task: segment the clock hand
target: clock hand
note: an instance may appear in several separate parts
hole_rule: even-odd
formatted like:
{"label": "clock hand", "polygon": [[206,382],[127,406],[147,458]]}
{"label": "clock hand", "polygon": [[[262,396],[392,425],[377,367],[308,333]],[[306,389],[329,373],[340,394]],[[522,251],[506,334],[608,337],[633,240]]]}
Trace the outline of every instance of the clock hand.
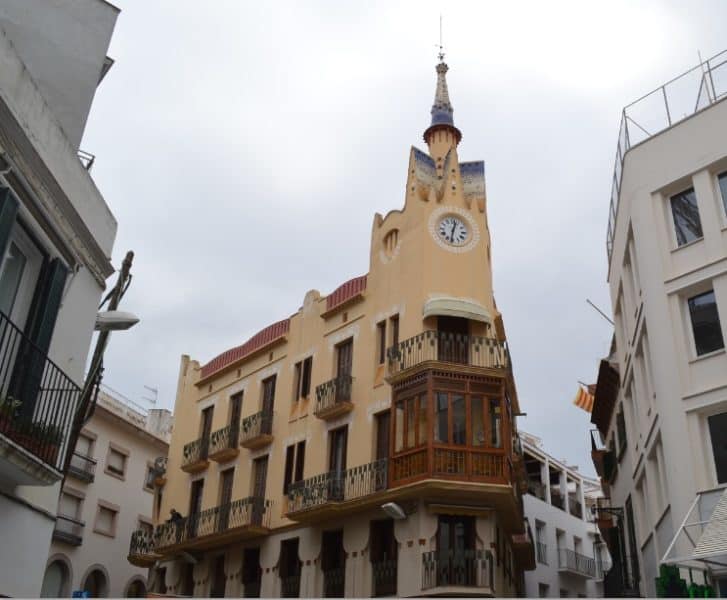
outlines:
{"label": "clock hand", "polygon": [[454,231],[456,227],[456,222],[452,224],[452,227],[450,231],[450,237],[449,241],[451,242],[454,241]]}

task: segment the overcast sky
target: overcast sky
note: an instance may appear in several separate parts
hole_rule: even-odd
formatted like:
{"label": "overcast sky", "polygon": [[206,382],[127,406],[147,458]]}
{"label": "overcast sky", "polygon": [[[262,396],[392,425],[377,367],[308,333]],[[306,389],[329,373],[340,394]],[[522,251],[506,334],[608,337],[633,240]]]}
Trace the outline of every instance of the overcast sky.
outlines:
{"label": "overcast sky", "polygon": [[697,50],[706,58],[727,47],[727,4],[723,2],[425,2],[357,2],[115,1],[121,11],[109,52],[116,62],[99,88],[81,148],[98,156],[92,174],[120,224],[113,257],[117,266],[128,248],[135,250],[134,279],[123,305],[143,319],[132,331],[114,335],[107,353],[105,382],[137,402],[145,384],[159,389],[159,406],[173,409],[180,356],[185,353],[203,362],[240,343],[266,325],[296,312],[309,288],[328,293],[342,282],[367,271],[372,215],[403,206],[409,146],[426,147],[422,141],[433,99],[440,10],[444,15],[444,35],[450,95],[462,136],[460,160],[485,160],[495,293],[506,327],[523,412],[519,427],[543,438],[546,450],[591,474],[588,415],[572,404],[578,381],[595,382],[599,358],[607,353],[613,328],[584,302],[587,297],[610,312],[606,273],[605,231],[621,107],[698,63]]}

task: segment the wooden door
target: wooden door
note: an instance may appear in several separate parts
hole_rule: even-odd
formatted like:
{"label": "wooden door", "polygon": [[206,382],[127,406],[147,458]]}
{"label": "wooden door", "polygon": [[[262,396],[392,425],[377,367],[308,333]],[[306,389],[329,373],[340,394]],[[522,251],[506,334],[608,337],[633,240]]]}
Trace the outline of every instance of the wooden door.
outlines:
{"label": "wooden door", "polygon": [[437,324],[438,334],[438,359],[442,361],[467,364],[469,353],[468,320],[460,317],[455,317],[439,316]]}
{"label": "wooden door", "polygon": [[243,393],[241,392],[231,397],[230,402],[230,417],[229,422],[231,431],[230,432],[230,447],[237,447],[239,440],[239,435],[241,415]]}
{"label": "wooden door", "polygon": [[266,488],[266,484],[268,465],[268,455],[254,460],[254,467],[252,493],[251,520],[251,525],[261,525],[263,520]]}
{"label": "wooden door", "polygon": [[329,462],[329,488],[328,492],[330,500],[341,500],[344,498],[345,480],[345,475],[347,452],[347,426],[335,430],[330,433]]}
{"label": "wooden door", "polygon": [[346,376],[350,376],[352,372],[352,361],[353,339],[350,339],[338,345],[337,350],[337,377]]}
{"label": "wooden door", "polygon": [[189,512],[188,521],[188,536],[191,538],[196,537],[198,522],[198,516],[201,511],[202,499],[204,480],[200,479],[192,482],[191,487]]}
{"label": "wooden door", "polygon": [[210,406],[202,411],[201,434],[200,459],[206,459],[207,457],[210,437],[211,433],[213,412],[214,407]]}

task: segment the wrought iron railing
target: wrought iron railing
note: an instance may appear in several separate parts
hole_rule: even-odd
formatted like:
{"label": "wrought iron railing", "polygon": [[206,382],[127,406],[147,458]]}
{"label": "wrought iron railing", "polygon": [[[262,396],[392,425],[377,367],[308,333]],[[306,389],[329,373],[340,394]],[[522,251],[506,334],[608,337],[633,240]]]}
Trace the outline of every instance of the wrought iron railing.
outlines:
{"label": "wrought iron railing", "polygon": [[183,457],[181,466],[184,467],[207,459],[209,452],[209,437],[203,437],[186,444],[183,448]]}
{"label": "wrought iron railing", "polygon": [[547,565],[547,545],[541,542],[536,542],[536,556],[537,562],[542,564]]}
{"label": "wrought iron railing", "polygon": [[727,95],[727,51],[723,51],[631,103],[623,109],[618,138],[611,192],[607,236],[607,254],[610,265],[621,186],[623,163],[626,152],[633,146],[644,141],[719,100]]}
{"label": "wrought iron railing", "polygon": [[243,582],[243,587],[244,597],[259,598],[261,593],[261,580],[257,580],[252,582]]}
{"label": "wrought iron railing", "polygon": [[257,497],[248,497],[212,508],[179,520],[175,522],[168,522],[158,525],[152,534],[146,530],[137,530],[131,535],[130,554],[148,554],[160,551],[172,546],[183,544],[202,537],[223,533],[229,530],[247,526],[270,527],[272,501]]}
{"label": "wrought iron railing", "polygon": [[70,460],[68,472],[77,479],[88,482],[93,482],[95,477],[95,470],[97,462],[92,458],[76,452],[74,452]]}
{"label": "wrought iron railing", "polygon": [[351,402],[352,394],[352,386],[353,378],[349,375],[340,375],[335,378],[324,383],[316,387],[316,401],[315,414],[317,415],[342,403],[347,402]]}
{"label": "wrought iron railing", "polygon": [[422,589],[445,586],[482,587],[493,589],[492,555],[490,551],[483,550],[443,551],[436,550],[427,552],[422,555]]}
{"label": "wrought iron railing", "polygon": [[591,578],[595,578],[597,573],[595,558],[586,556],[569,549],[558,549],[558,565],[559,569],[566,569],[570,571],[576,572]]}
{"label": "wrought iron railing", "polygon": [[381,596],[396,596],[397,592],[398,561],[395,557],[394,559],[386,559],[371,563],[373,582],[372,595],[376,597]]}
{"label": "wrought iron railing", "polygon": [[510,365],[509,353],[506,342],[502,342],[492,338],[428,330],[387,349],[388,365],[388,372],[390,376],[428,361],[438,361],[461,364],[477,367],[497,368],[508,369]]}
{"label": "wrought iron railing", "polygon": [[332,471],[290,484],[288,491],[288,513],[306,510],[332,502],[341,502],[361,498],[387,489],[388,459],[381,459],[376,461],[341,471]]}
{"label": "wrought iron railing", "polygon": [[241,425],[240,442],[244,442],[263,435],[272,435],[273,411],[260,411],[243,419]]}
{"label": "wrought iron railing", "polygon": [[238,445],[240,436],[240,424],[231,424],[223,428],[215,431],[210,435],[209,450],[209,455],[213,455],[221,451],[229,449],[236,449]]}
{"label": "wrought iron railing", "polygon": [[281,577],[281,597],[298,598],[300,593],[300,581],[301,579],[300,574]]}
{"label": "wrought iron railing", "polygon": [[53,539],[77,546],[81,545],[85,526],[84,522],[78,519],[59,514],[57,515],[53,535]]}
{"label": "wrought iron railing", "polygon": [[67,446],[81,390],[73,381],[4,314],[0,312],[0,433],[20,446],[50,467],[63,471],[67,452],[73,451]]}
{"label": "wrought iron railing", "polygon": [[345,595],[345,566],[324,570],[324,597],[335,598],[343,598]]}

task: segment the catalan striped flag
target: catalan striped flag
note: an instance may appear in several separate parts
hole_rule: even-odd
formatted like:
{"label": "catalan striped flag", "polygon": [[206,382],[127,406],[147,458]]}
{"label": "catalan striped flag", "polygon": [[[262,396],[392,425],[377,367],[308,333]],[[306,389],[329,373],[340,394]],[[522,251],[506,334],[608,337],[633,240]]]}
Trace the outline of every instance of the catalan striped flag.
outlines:
{"label": "catalan striped flag", "polygon": [[594,401],[595,386],[591,386],[585,387],[580,384],[577,393],[573,401],[573,404],[589,413],[592,412]]}

